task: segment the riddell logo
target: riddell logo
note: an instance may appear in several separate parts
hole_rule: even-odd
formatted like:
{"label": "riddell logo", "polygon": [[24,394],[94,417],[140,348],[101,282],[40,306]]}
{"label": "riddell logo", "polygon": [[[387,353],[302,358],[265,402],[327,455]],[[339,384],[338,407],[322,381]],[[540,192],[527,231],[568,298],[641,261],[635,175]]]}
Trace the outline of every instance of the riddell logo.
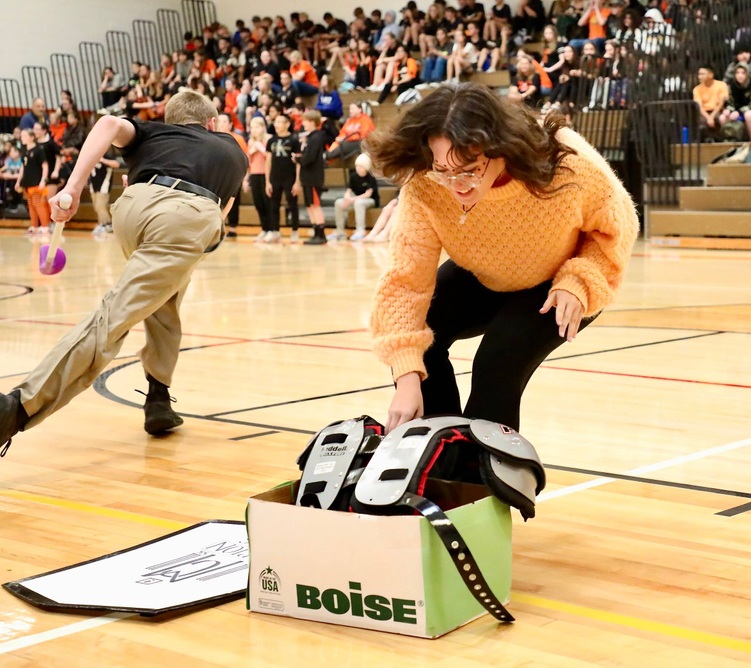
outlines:
{"label": "riddell logo", "polygon": [[300,609],[318,610],[322,608],[333,614],[340,615],[350,614],[355,617],[366,617],[379,621],[390,621],[407,624],[417,624],[417,608],[419,604],[414,600],[396,598],[392,599],[381,595],[369,595],[363,596],[361,583],[355,582],[349,582],[350,594],[331,588],[321,592],[318,588],[308,585],[297,584],[297,604]]}
{"label": "riddell logo", "polygon": [[281,580],[276,572],[270,567],[270,566],[262,570],[259,579],[259,585],[262,592],[266,594],[281,594]]}

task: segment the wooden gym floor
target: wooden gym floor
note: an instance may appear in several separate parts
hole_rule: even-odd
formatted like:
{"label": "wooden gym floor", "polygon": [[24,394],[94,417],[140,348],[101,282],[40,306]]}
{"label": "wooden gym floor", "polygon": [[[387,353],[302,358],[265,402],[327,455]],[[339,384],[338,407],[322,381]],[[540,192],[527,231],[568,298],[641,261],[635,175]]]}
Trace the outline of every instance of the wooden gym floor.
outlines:
{"label": "wooden gym floor", "polygon": [[[524,525],[515,512],[513,626],[499,627],[486,616],[434,642],[248,613],[242,600],[164,621],[45,613],[0,590],[0,664],[4,666],[246,666],[478,668],[482,666],[745,666],[751,659],[751,252],[666,249],[638,245],[617,303],[572,343],[560,347],[534,376],[523,401],[522,432],[536,446],[548,468],[549,484],[539,501],[538,517]],[[298,476],[294,461],[311,434],[332,421],[367,413],[383,421],[391,395],[389,371],[372,356],[367,329],[371,294],[388,255],[386,247],[343,244],[322,247],[258,246],[242,238],[226,243],[198,268],[183,306],[184,346],[172,391],[187,423],[169,438],[152,438],[143,433],[140,390],[146,387],[135,354],[142,344],[142,332],[133,330],[118,359],[93,387],[39,427],[19,435],[0,465],[0,570],[3,582],[34,575],[131,546],[208,518],[243,519],[246,497]],[[69,265],[57,277],[38,273],[39,243],[11,230],[0,233],[0,391],[10,391],[63,333],[93,307],[118,275],[123,261],[113,239],[69,232],[65,245]],[[475,340],[452,350],[465,394]]]}

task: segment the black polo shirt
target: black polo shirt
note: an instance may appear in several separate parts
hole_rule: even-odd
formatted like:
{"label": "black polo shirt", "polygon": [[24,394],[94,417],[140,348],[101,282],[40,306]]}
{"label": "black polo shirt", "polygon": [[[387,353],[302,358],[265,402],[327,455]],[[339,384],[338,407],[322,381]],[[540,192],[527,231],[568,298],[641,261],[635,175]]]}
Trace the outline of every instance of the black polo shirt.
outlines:
{"label": "black polo shirt", "polygon": [[182,125],[172,125],[159,122],[140,122],[129,119],[137,131],[134,140],[121,151],[129,172],[129,184],[146,183],[154,176],[167,176],[183,180],[210,190],[220,198],[222,207],[237,194],[248,168],[248,159],[231,134],[213,133],[198,124]]}

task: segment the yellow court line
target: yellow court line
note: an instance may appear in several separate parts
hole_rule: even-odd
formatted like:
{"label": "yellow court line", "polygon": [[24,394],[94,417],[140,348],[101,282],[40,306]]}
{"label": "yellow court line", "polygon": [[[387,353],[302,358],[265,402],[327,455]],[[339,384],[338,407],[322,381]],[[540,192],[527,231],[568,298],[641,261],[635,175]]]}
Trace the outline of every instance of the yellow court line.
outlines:
{"label": "yellow court line", "polygon": [[662,635],[706,644],[747,653],[751,653],[751,642],[743,640],[664,623],[620,614],[553,600],[513,591],[511,599],[515,602],[595,620],[632,628]]}
{"label": "yellow court line", "polygon": [[85,503],[12,490],[0,490],[0,496],[50,505],[70,510],[84,512],[109,518],[126,520],[176,531],[185,528],[190,525],[182,522],[149,516],[138,513],[114,509]]}

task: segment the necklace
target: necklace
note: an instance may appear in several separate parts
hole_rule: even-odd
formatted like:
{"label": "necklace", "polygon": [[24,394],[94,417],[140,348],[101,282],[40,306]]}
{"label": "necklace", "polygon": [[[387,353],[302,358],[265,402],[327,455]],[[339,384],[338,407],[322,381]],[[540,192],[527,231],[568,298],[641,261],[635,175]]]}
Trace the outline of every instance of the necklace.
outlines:
{"label": "necklace", "polygon": [[477,204],[479,202],[475,202],[475,203],[468,207],[461,205],[463,213],[459,219],[459,224],[463,226],[466,222],[468,215]]}

